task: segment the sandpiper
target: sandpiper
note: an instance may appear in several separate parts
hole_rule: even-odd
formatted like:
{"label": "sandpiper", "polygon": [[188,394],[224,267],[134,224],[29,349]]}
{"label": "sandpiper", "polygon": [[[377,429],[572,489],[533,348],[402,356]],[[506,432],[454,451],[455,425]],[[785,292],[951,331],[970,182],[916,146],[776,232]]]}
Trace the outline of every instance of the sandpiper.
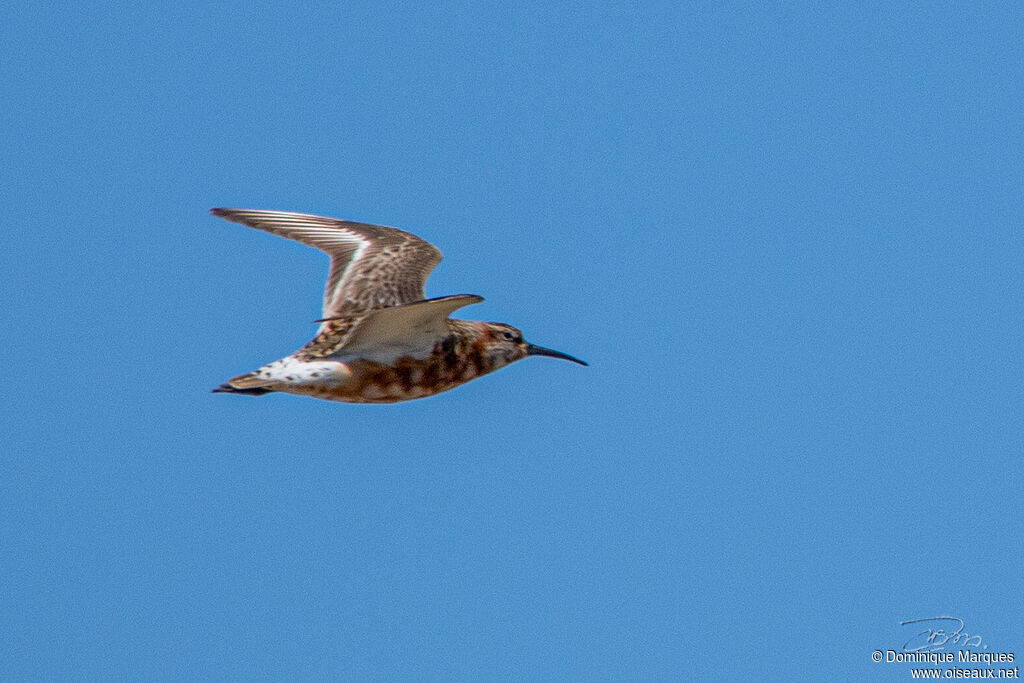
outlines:
{"label": "sandpiper", "polygon": [[525,342],[521,331],[506,324],[449,319],[454,310],[484,300],[481,296],[461,294],[430,299],[424,297],[424,282],[443,256],[437,248],[414,235],[396,228],[351,222],[315,215],[279,211],[213,208],[211,214],[315,247],[332,257],[317,336],[293,354],[231,379],[212,391],[260,396],[277,391],[351,403],[391,403],[438,394],[528,356],[548,356],[588,365],[566,354]]}

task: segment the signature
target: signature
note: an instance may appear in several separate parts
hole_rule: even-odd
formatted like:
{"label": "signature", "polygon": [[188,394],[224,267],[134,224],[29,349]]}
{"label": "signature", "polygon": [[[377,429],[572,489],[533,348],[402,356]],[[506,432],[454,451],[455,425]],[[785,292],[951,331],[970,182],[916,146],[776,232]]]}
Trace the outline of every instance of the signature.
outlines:
{"label": "signature", "polygon": [[[921,624],[925,625],[922,630],[910,637],[903,646],[904,651],[916,652],[921,651],[939,651],[944,650],[947,643],[951,645],[966,648],[970,647],[988,649],[983,643],[980,635],[971,635],[964,631],[965,624],[963,620],[948,616],[901,621],[899,625],[904,626]],[[947,630],[956,627],[953,631]]]}

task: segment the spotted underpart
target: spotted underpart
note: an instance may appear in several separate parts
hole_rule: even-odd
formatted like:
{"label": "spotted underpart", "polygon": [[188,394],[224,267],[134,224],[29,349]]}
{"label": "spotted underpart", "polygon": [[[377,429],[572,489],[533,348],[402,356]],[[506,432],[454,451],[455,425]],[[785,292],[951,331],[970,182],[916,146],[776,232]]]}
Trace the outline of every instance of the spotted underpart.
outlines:
{"label": "spotted underpart", "polygon": [[304,393],[324,399],[358,403],[390,403],[434,395],[458,386],[469,380],[491,372],[526,354],[494,354],[488,341],[494,339],[487,329],[487,324],[456,320],[449,320],[451,333],[435,346],[427,358],[402,357],[387,365],[357,358],[345,364],[351,373],[351,380],[332,387],[322,385],[305,388],[291,387],[285,390],[294,393]]}
{"label": "spotted underpart", "polygon": [[[277,391],[351,403],[390,403],[429,396],[449,390],[470,380],[493,371],[525,356],[525,350],[507,343],[499,343],[498,324],[455,320],[448,320],[450,333],[435,346],[426,358],[400,357],[390,364],[383,364],[360,358],[314,358],[308,354],[301,358],[299,354],[271,363],[251,373],[234,378],[221,387],[221,391],[257,394]],[[305,350],[318,343],[322,334],[306,345]]]}

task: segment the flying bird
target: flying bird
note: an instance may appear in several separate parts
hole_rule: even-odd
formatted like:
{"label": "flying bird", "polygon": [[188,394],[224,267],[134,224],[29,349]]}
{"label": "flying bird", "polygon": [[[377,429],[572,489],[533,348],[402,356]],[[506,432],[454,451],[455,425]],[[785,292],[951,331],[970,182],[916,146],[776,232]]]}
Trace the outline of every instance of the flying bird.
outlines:
{"label": "flying bird", "polygon": [[436,247],[412,234],[395,228],[347,221],[315,215],[279,211],[214,208],[213,215],[320,249],[332,257],[317,335],[297,352],[231,379],[212,391],[251,395],[281,392],[352,403],[390,403],[435,395],[529,356],[546,356],[588,365],[573,356],[526,342],[519,330],[507,324],[450,319],[455,310],[484,300],[480,296],[464,294],[425,299],[424,282],[443,256]]}

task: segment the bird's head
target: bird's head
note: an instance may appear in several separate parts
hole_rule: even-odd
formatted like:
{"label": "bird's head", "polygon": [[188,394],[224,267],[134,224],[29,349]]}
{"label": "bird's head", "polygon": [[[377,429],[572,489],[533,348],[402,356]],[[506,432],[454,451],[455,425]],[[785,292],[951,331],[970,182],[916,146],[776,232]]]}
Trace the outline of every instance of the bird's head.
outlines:
{"label": "bird's head", "polygon": [[545,356],[563,359],[586,366],[586,362],[561,352],[528,343],[524,340],[522,332],[516,328],[503,323],[484,323],[485,329],[484,337],[486,346],[486,355],[498,365],[505,365],[529,356]]}

